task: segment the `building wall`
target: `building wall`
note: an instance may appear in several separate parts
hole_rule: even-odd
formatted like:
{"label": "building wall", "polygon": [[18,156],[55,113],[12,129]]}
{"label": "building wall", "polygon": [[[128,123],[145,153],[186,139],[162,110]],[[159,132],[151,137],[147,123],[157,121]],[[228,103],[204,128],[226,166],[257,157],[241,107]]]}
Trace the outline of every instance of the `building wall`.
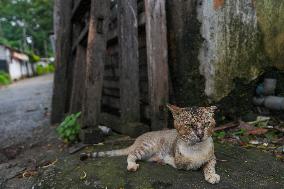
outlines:
{"label": "building wall", "polygon": [[204,40],[199,56],[201,74],[206,78],[205,87],[205,91],[206,95],[215,100],[219,100],[228,95],[235,86],[233,81],[238,77],[248,82],[256,78],[265,71],[267,67],[273,66],[284,70],[284,1],[266,0],[201,0],[202,4],[198,9],[199,20],[202,24],[201,33]]}
{"label": "building wall", "polygon": [[15,59],[11,59],[13,60],[9,63],[9,73],[12,80],[17,80],[21,78],[22,76],[22,67],[19,61]]}

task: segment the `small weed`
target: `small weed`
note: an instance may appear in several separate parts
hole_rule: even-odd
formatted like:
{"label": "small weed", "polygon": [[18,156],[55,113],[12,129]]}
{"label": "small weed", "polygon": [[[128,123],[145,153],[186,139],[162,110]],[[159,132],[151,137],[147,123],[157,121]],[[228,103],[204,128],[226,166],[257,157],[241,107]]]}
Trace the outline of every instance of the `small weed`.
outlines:
{"label": "small weed", "polygon": [[11,83],[11,79],[8,73],[1,71],[0,72],[0,85],[7,85]]}
{"label": "small weed", "polygon": [[80,125],[78,122],[78,118],[80,117],[81,113],[82,112],[79,112],[75,114],[72,114],[66,117],[64,121],[61,123],[57,129],[57,131],[60,137],[61,138],[66,142],[75,142],[78,138],[78,137],[80,130]]}
{"label": "small weed", "polygon": [[223,131],[219,131],[221,132],[216,132],[212,135],[215,137],[219,139],[223,139],[226,135],[227,134]]}

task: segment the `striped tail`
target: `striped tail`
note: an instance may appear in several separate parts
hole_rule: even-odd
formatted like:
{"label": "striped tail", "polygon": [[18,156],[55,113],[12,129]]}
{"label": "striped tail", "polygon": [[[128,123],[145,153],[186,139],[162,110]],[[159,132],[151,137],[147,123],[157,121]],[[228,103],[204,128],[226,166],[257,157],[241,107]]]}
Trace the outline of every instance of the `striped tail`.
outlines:
{"label": "striped tail", "polygon": [[89,158],[105,157],[120,156],[125,156],[129,154],[130,148],[129,146],[128,148],[116,150],[100,152],[86,153],[84,153],[80,154],[80,160],[84,161],[85,160]]}

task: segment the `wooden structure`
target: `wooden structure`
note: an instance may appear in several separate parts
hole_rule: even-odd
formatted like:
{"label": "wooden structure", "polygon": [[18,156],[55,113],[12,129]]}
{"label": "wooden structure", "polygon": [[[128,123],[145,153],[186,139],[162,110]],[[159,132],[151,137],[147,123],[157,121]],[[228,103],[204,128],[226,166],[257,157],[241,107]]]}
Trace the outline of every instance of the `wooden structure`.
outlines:
{"label": "wooden structure", "polygon": [[86,129],[95,128],[100,124],[110,127],[118,132],[134,136],[150,130],[159,130],[167,126],[167,113],[165,106],[169,97],[167,43],[165,0],[56,0],[58,10],[57,14],[58,24],[56,31],[57,41],[56,45],[57,53],[57,70],[54,89],[52,121],[57,122],[63,119],[65,114],[82,111],[82,127]]}

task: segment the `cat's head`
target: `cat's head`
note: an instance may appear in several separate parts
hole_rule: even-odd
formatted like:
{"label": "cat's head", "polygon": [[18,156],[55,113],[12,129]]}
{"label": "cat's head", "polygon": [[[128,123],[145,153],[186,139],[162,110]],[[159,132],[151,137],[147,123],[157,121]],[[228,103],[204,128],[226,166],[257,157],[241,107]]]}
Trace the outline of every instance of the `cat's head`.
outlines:
{"label": "cat's head", "polygon": [[172,105],[167,105],[170,110],[172,113],[174,120],[174,126],[180,136],[180,138],[186,142],[191,145],[193,145],[199,142],[201,142],[212,136],[214,130],[215,124],[214,113],[217,108],[216,106],[204,107],[192,107],[182,108]]}

